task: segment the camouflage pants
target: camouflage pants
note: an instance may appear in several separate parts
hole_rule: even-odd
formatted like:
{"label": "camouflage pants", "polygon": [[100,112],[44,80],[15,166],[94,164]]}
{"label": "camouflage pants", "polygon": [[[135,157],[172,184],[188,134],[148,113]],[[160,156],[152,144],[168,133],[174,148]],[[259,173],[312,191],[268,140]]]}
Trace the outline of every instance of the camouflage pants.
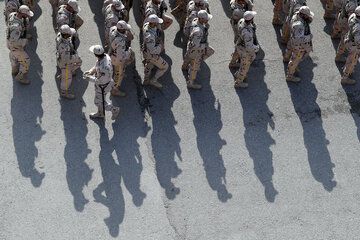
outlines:
{"label": "camouflage pants", "polygon": [[242,82],[243,82],[249,70],[250,66],[255,59],[256,57],[256,53],[254,52],[247,51],[243,48],[238,46],[237,49],[237,51],[240,57],[240,67],[238,71],[237,81],[238,80]]}
{"label": "camouflage pants", "polygon": [[135,59],[135,55],[133,51],[131,50],[130,49],[131,53],[128,59],[121,59],[116,56],[112,55],[111,57],[114,73],[114,78],[115,86],[113,87],[117,88],[120,86],[124,78],[125,70],[126,72],[126,67],[131,64],[134,60]]}
{"label": "camouflage pants", "polygon": [[197,75],[197,74],[200,70],[201,62],[206,60],[208,58],[213,55],[215,51],[212,47],[208,46],[206,48],[202,50],[198,50],[190,49],[186,52],[185,57],[184,64],[189,66],[188,71],[188,78],[190,81],[194,81],[196,79]]}
{"label": "camouflage pants", "polygon": [[294,46],[293,49],[287,69],[288,71],[288,75],[291,76],[295,73],[295,69],[298,67],[299,63],[303,61],[309,55],[312,50],[312,45],[311,47],[310,41],[309,43],[305,43],[299,46]]}
{"label": "camouflage pants", "polygon": [[60,62],[59,60],[58,65],[60,67],[61,71],[61,82],[60,86],[61,90],[67,91],[69,88],[72,82],[72,76],[77,69],[81,67],[82,63],[82,61],[80,57],[76,55],[73,55],[72,62],[68,64]]}
{"label": "camouflage pants", "polygon": [[151,72],[154,67],[158,68],[154,76],[153,80],[157,80],[162,76],[163,76],[168,69],[169,67],[168,63],[161,57],[158,55],[152,55],[145,52],[144,55],[145,62],[144,77],[144,81],[149,81],[150,76]]}
{"label": "camouflage pants", "polygon": [[346,61],[345,65],[343,69],[343,72],[344,76],[348,78],[353,72],[357,64],[359,56],[359,51],[360,51],[356,46],[348,45],[348,49],[349,53],[347,58]]}
{"label": "camouflage pants", "polygon": [[18,50],[11,50],[9,54],[10,61],[11,63],[12,69],[16,69],[19,68],[19,72],[25,74],[28,72],[30,65],[30,59],[28,55],[24,49],[20,49]]}

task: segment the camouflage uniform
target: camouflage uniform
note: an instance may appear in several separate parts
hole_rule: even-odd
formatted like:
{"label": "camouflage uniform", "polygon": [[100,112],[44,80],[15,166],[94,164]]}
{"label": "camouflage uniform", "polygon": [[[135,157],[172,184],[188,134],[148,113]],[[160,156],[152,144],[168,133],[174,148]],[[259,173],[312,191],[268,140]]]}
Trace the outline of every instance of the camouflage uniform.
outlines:
{"label": "camouflage uniform", "polygon": [[153,14],[157,15],[160,18],[164,20],[163,24],[161,24],[161,30],[163,31],[167,29],[173,23],[173,19],[162,12],[167,10],[167,6],[165,2],[166,1],[162,1],[161,5],[160,3],[159,5],[154,3],[151,0],[147,2],[145,8],[145,18],[144,23],[148,22],[147,21],[147,17],[148,17]]}
{"label": "camouflage uniform", "polygon": [[[167,70],[169,66],[168,64],[160,55],[163,49],[160,40],[159,34],[160,30],[157,28],[151,28],[149,22],[146,22],[143,27],[143,36],[144,40],[142,48],[143,52],[145,66],[144,73],[144,80],[143,85],[152,85],[160,89],[162,86],[158,81],[159,78],[164,75]],[[153,78],[150,79],[151,72],[154,67],[158,68]]]}
{"label": "camouflage uniform", "polygon": [[349,79],[349,77],[354,70],[357,64],[360,52],[360,22],[358,19],[357,21],[350,25],[350,29],[347,34],[345,38],[345,42],[347,49],[349,53],[348,57],[347,57],[345,65],[343,69],[343,76],[341,80],[341,83],[346,84],[355,84],[356,82],[355,80]]}
{"label": "camouflage uniform", "polygon": [[349,30],[349,22],[350,24],[349,18],[354,12],[355,10],[359,5],[360,0],[348,0],[348,1],[345,5],[341,11],[341,13],[339,19],[339,23],[341,27],[341,40],[339,46],[338,44],[337,53],[335,59],[336,62],[345,62],[346,58],[342,55],[346,52],[345,37],[346,35]]}
{"label": "camouflage uniform", "polygon": [[63,25],[68,25],[72,28],[74,28],[77,32],[82,25],[84,21],[83,20],[76,12],[72,13],[66,9],[67,5],[61,5],[59,8],[57,15],[57,29],[58,29]]}
{"label": "camouflage uniform", "polygon": [[16,80],[22,83],[28,84],[29,80],[25,79],[24,76],[28,71],[30,66],[30,59],[28,55],[25,50],[26,44],[27,46],[28,41],[25,36],[25,27],[23,21],[16,16],[16,12],[9,14],[9,17],[7,31],[7,46],[10,51],[9,56],[11,62],[12,70],[12,74],[16,76]]}
{"label": "camouflage uniform", "polygon": [[287,44],[290,34],[291,22],[293,18],[293,17],[300,8],[307,5],[306,0],[289,0],[289,9],[288,14],[282,28],[282,36],[280,42],[284,44]]}
{"label": "camouflage uniform", "polygon": [[309,23],[305,20],[300,17],[298,12],[294,17],[293,22],[291,28],[291,37],[290,41],[293,49],[287,69],[287,73],[286,80],[296,82],[300,81],[300,79],[294,77],[295,70],[297,69],[299,63],[305,59],[309,54],[312,50],[312,35],[310,29]]}
{"label": "camouflage uniform", "polygon": [[274,13],[273,17],[272,24],[276,25],[280,25],[280,27],[283,23],[280,19],[280,14],[282,6],[282,4],[283,0],[274,0],[274,4],[273,13]]}
{"label": "camouflage uniform", "polygon": [[126,20],[126,19],[128,15],[128,11],[124,8],[122,10],[118,11],[113,8],[113,4],[110,4],[106,7],[105,12],[105,44],[106,48],[108,47],[109,43],[109,38],[110,28],[116,25],[119,20]]}
{"label": "camouflage uniform", "polygon": [[230,2],[230,6],[232,14],[231,20],[230,21],[234,34],[234,43],[238,42],[237,41],[238,35],[238,24],[239,20],[243,18],[244,13],[247,11],[252,11],[253,7],[253,4],[251,0],[245,0],[245,4],[244,5],[240,5],[236,0],[231,0]]}
{"label": "camouflage uniform", "polygon": [[181,22],[180,25],[181,28],[183,28],[185,23],[186,17],[186,10],[188,2],[188,0],[177,0],[175,6],[176,6],[171,12],[172,15]]}
{"label": "camouflage uniform", "polygon": [[197,17],[197,13],[201,10],[207,10],[209,6],[208,6],[207,2],[204,1],[204,3],[201,7],[197,7],[194,1],[192,0],[188,3],[187,8],[187,16],[185,22],[184,31],[183,29],[184,34],[188,39],[190,35],[190,30],[192,26],[193,20]]}
{"label": "camouflage uniform", "polygon": [[214,54],[214,49],[209,45],[208,40],[208,36],[209,24],[201,24],[198,18],[194,18],[192,23],[190,36],[189,41],[187,45],[187,50],[184,61],[183,65],[183,69],[188,69],[188,80],[187,84],[188,88],[200,89],[201,85],[195,83],[195,81],[197,74],[200,70],[201,62],[205,60]]}
{"label": "camouflage uniform", "polygon": [[123,96],[126,94],[119,91],[118,88],[121,84],[124,78],[125,74],[126,67],[134,61],[135,57],[134,53],[130,47],[128,47],[128,43],[134,38],[130,31],[123,34],[118,31],[116,25],[110,29],[110,38],[109,55],[111,58],[114,71],[114,80],[115,84],[111,94],[118,96]]}
{"label": "camouflage uniform", "polygon": [[[62,93],[67,94],[70,86],[72,82],[72,76],[78,68],[80,68],[82,64],[82,61],[75,50],[70,36],[68,39],[63,38],[60,32],[59,32],[56,38],[57,59],[57,63],[59,67],[61,70],[61,76],[60,74],[61,80],[60,88],[62,91]],[[71,97],[69,98],[73,98],[75,97]]]}
{"label": "camouflage uniform", "polygon": [[256,54],[260,48],[257,40],[254,26],[251,24],[247,25],[244,18],[239,21],[238,25],[238,29],[239,37],[237,42],[236,47],[237,52],[240,57],[240,69],[236,72],[236,76],[235,87],[247,87],[247,83],[244,83],[244,80],[246,77],[251,64],[256,58]]}

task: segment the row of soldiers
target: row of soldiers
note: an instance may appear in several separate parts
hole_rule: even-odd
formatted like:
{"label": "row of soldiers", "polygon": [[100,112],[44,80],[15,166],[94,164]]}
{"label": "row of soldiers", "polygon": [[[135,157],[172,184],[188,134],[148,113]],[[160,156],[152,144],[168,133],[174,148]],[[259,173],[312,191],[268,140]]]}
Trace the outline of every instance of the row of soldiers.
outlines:
{"label": "row of soldiers", "polygon": [[[349,77],[356,66],[360,50],[360,0],[321,0],[325,7],[324,19],[334,19],[333,27],[333,31],[331,35],[331,39],[340,39],[335,58],[335,62],[344,62],[343,73],[341,80],[341,84],[354,84],[357,82]],[[296,81],[301,80],[297,78],[290,78],[291,73],[299,70],[291,64],[293,60],[302,61],[307,57],[312,49],[312,36],[309,25],[312,21],[313,13],[303,20],[298,18],[302,18],[301,13],[307,5],[307,0],[274,0],[274,10],[273,25],[282,25],[282,34],[280,42],[287,45],[286,51],[283,60],[285,62],[289,62],[287,80]],[[284,11],[285,19],[281,21],[281,11]],[[348,50],[348,57],[344,56]],[[299,49],[297,42],[301,45]]]}
{"label": "row of soldiers", "polygon": [[[50,0],[56,12],[56,30],[58,30],[56,38],[57,60],[58,66],[61,70],[61,74],[56,77],[61,81],[60,85],[61,91],[60,96],[69,99],[74,99],[76,96],[68,91],[72,80],[72,76],[76,74],[76,70],[81,67],[82,61],[77,53],[75,43],[79,37],[76,31],[83,25],[83,20],[79,15],[80,9],[76,0],[64,0],[56,1]],[[111,119],[115,120],[118,116],[120,112],[120,108],[112,105],[112,103],[106,100],[107,94],[118,87],[114,82],[113,78],[115,73],[115,79],[121,79],[116,77],[117,72],[113,69],[119,69],[112,65],[117,65],[116,61],[118,58],[116,55],[116,48],[109,44],[109,35],[106,39],[106,46],[109,50],[110,57],[102,46],[98,45],[91,46],[89,50],[93,53],[97,60],[95,66],[83,74],[83,78],[95,84],[95,97],[94,102],[97,107],[97,112],[90,114],[91,118],[105,118],[105,111],[110,111],[112,115]],[[110,17],[112,13],[112,19],[106,19],[105,24],[106,33],[112,36],[113,30],[124,29],[130,29],[130,26],[124,21],[120,21],[114,14],[123,13],[122,17],[126,18],[126,11],[121,11],[126,7],[119,1],[114,1],[114,3],[104,5],[104,15]],[[114,22],[116,26],[111,26]],[[120,58],[121,52],[118,52]]]}
{"label": "row of soldiers", "polygon": [[[117,114],[117,108],[103,100],[109,91],[115,96],[123,96],[127,94],[119,90],[127,68],[135,60],[135,54],[131,47],[133,36],[128,20],[132,1],[105,0],[102,9],[105,21],[105,48],[97,46],[91,48],[104,70],[88,71],[84,78],[91,79],[89,73],[101,76],[108,75],[105,92],[98,85],[95,102],[99,110],[93,117],[104,117],[104,109],[110,110]],[[288,45],[283,60],[288,63],[286,80],[294,82],[301,81],[294,74],[299,71],[298,64],[306,58],[312,50],[312,35],[309,27],[314,15],[306,5],[306,0],[276,0],[274,6],[274,13],[273,24],[283,25],[281,42]],[[180,26],[183,30],[184,35],[188,40],[182,69],[188,71],[187,88],[200,89],[201,85],[195,82],[201,63],[215,53],[208,41],[209,21],[212,17],[207,0],[192,0],[190,1],[179,1],[177,6],[173,9],[172,14],[180,20]],[[142,0],[141,4],[143,41],[142,46],[144,69],[144,85],[150,85],[159,88],[163,87],[158,80],[162,77],[169,67],[168,63],[161,57],[164,47],[165,31],[172,25],[173,19],[166,14],[168,8],[164,0]],[[53,6],[56,13],[56,37],[57,61],[62,73],[57,77],[61,82],[61,98],[74,99],[75,95],[68,91],[71,84],[72,76],[80,66],[82,62],[76,51],[76,41],[79,37],[77,31],[84,22],[78,14],[80,10],[77,0],[49,0]],[[232,15],[230,23],[234,31],[234,40],[235,48],[229,67],[240,68],[235,74],[235,87],[247,87],[245,80],[251,64],[260,48],[256,33],[255,14],[253,0],[230,0]],[[30,20],[33,14],[29,7],[34,7],[29,0],[29,6],[18,0],[7,0],[5,14],[8,25],[7,34],[12,70],[16,80],[25,84],[30,83],[24,76],[29,68],[30,60],[25,50],[28,40],[32,36],[27,32]],[[346,61],[342,83],[347,84],[355,84],[354,80],[348,79],[358,59],[358,50],[360,9],[356,0],[342,0],[341,10],[337,11],[332,38],[341,37],[341,41],[335,61]],[[281,21],[279,5],[285,13],[286,19]],[[346,48],[350,53],[347,59],[341,57]],[[330,18],[332,13],[327,8],[324,17]],[[288,8],[283,8],[286,1]],[[156,67],[155,75],[151,74]],[[106,73],[100,71],[109,71]]]}
{"label": "row of soldiers", "polygon": [[30,25],[30,21],[34,14],[30,9],[34,9],[35,6],[33,1],[29,0],[6,0],[4,13],[5,17],[5,21],[7,25],[6,34],[7,42],[7,46],[10,51],[9,54],[12,70],[12,75],[15,75],[15,80],[23,84],[28,84],[31,82],[25,78],[25,74],[28,72],[30,65],[30,58],[25,49],[28,44],[29,39],[33,36],[29,33]]}

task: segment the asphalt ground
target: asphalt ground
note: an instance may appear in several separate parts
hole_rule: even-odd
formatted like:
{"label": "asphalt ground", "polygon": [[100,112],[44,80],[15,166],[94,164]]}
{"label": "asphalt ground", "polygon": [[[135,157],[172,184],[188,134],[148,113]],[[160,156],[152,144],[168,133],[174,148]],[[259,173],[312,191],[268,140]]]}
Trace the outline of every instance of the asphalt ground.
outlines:
{"label": "asphalt ground", "polygon": [[[164,87],[160,90],[141,86],[143,68],[139,44],[140,38],[138,6],[140,0],[135,0],[130,19],[135,37],[132,46],[136,54],[136,64],[129,67],[122,88],[128,95],[124,98],[113,98],[113,103],[122,109],[120,117],[113,123],[109,117],[104,121],[91,121],[87,115],[96,110],[93,103],[94,87],[82,79],[82,72],[91,68],[97,59],[87,50],[91,45],[103,43],[104,21],[101,12],[102,0],[80,0],[81,16],[86,20],[79,32],[80,37],[79,54],[83,60],[82,69],[73,80],[70,90],[78,96],[74,101],[59,99],[59,84],[56,79],[55,34],[52,23],[52,9],[47,0],[39,1],[35,11],[33,37],[27,49],[31,59],[31,67],[27,76],[31,81],[31,85],[25,86],[13,81],[5,36],[5,22],[0,29],[1,76],[0,89],[1,112],[0,117],[1,164],[0,173],[0,239],[157,239],[278,239],[359,239],[359,194],[360,85],[344,86],[340,84],[342,64],[335,64],[334,59],[338,42],[330,39],[332,21],[323,20],[324,9],[319,0],[309,1],[309,5],[315,16],[312,26],[314,51],[300,66],[301,83],[286,83],[285,78],[286,65],[281,62],[284,48],[278,41],[280,28],[272,25],[272,1],[255,1],[257,31],[261,49],[248,74],[249,89],[233,89],[234,70],[227,68],[233,49],[233,34],[229,21],[228,0],[211,1],[210,9],[214,17],[210,23],[209,41],[216,53],[202,65],[197,81],[204,86],[200,91],[186,89],[186,73],[180,70],[185,46],[182,35],[176,22],[166,31],[164,59],[170,63],[170,69],[160,80]],[[353,78],[360,80],[359,70],[357,66]],[[0,0],[0,12],[4,7],[4,1]]]}

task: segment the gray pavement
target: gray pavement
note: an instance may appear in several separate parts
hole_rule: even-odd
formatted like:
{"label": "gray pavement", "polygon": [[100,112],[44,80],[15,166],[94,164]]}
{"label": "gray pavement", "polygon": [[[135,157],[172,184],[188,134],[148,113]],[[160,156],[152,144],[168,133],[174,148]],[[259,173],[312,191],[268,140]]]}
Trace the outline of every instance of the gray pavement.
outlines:
{"label": "gray pavement", "polygon": [[[339,42],[330,40],[331,24],[321,19],[324,11],[320,1],[308,1],[315,17],[312,27],[314,50],[310,58],[300,65],[302,81],[298,84],[286,83],[282,52],[285,48],[278,44],[279,28],[271,26],[272,8],[271,1],[256,1],[258,36],[262,49],[248,75],[249,88],[240,90],[233,89],[233,73],[227,66],[233,49],[232,30],[227,17],[228,0],[211,1],[212,19],[209,40],[216,52],[203,66],[198,81],[204,85],[202,91],[187,91],[184,74],[181,70],[183,47],[179,26],[175,23],[166,33],[166,52],[164,57],[172,67],[162,79],[164,89],[142,88],[139,82],[143,74],[139,44],[138,14],[131,13],[131,23],[135,37],[133,45],[137,58],[136,64],[129,68],[123,85],[128,97],[112,100],[123,109],[118,121],[91,121],[87,115],[96,109],[93,104],[94,86],[82,80],[80,70],[71,87],[78,99],[71,101],[59,99],[55,53],[55,35],[52,25],[52,9],[47,0],[41,0],[35,12],[33,38],[27,49],[31,58],[31,69],[28,76],[32,83],[26,87],[12,80],[4,27],[0,28],[1,75],[0,100],[1,106],[0,123],[1,160],[0,177],[0,239],[12,240],[25,239],[154,239],[158,240],[185,239],[230,239],[359,239],[360,166],[359,162],[360,116],[360,85],[347,87],[340,85],[341,65],[334,64],[335,48]],[[101,0],[80,0],[81,14],[86,21],[80,31],[79,55],[83,58],[83,71],[90,69],[96,61],[88,49],[90,45],[101,43],[103,21],[101,13]],[[356,67],[355,79],[360,79],[360,68]],[[4,1],[0,0],[0,12],[4,7]],[[139,1],[135,0],[135,13]]]}

